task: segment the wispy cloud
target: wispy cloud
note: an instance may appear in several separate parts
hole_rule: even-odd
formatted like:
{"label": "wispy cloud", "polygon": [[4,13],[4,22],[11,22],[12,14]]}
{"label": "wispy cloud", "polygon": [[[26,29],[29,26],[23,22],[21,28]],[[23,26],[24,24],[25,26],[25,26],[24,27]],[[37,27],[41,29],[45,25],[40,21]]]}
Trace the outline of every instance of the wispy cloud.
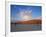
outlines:
{"label": "wispy cloud", "polygon": [[[31,19],[32,16],[31,15],[32,10],[25,10],[25,9],[22,10],[16,15],[19,17],[23,20],[25,19],[25,20],[28,20]],[[28,16],[28,19],[26,18],[26,16]],[[25,17],[25,18],[24,17]]]}

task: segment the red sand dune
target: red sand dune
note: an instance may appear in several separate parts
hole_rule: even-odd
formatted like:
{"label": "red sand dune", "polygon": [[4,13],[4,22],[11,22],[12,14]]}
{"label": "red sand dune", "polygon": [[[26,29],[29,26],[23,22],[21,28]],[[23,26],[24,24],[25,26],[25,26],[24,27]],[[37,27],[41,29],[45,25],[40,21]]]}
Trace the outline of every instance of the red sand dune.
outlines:
{"label": "red sand dune", "polygon": [[15,22],[15,24],[42,24],[42,20],[30,20],[26,21],[23,21]]}

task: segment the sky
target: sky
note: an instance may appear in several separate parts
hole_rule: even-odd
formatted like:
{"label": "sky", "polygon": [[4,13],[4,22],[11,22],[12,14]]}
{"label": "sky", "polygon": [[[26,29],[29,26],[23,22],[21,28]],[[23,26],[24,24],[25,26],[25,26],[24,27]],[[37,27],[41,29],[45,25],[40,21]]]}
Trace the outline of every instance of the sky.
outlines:
{"label": "sky", "polygon": [[41,6],[34,6],[22,5],[11,5],[11,19],[14,20],[28,20],[34,18],[42,16],[41,15],[41,10],[42,10]]}

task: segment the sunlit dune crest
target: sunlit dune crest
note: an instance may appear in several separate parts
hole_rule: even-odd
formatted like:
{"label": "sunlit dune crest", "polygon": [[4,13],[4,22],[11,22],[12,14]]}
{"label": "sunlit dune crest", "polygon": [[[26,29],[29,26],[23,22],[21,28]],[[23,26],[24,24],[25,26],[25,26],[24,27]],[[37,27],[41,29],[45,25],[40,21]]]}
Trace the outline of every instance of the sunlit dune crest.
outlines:
{"label": "sunlit dune crest", "polygon": [[38,16],[40,17],[33,18],[32,21],[33,19],[38,20],[42,20],[42,16]]}
{"label": "sunlit dune crest", "polygon": [[42,20],[42,17],[40,16],[35,18],[31,18],[30,16],[31,20],[30,18],[29,20],[29,16],[23,16],[23,20],[15,20],[15,19],[11,21],[14,22],[24,21],[33,20]]}

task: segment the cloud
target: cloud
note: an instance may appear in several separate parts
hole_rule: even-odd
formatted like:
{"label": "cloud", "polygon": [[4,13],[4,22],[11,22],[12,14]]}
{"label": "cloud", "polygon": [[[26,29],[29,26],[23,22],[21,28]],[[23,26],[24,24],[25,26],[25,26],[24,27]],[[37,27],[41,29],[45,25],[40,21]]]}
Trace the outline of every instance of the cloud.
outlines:
{"label": "cloud", "polygon": [[[31,15],[32,10],[25,10],[25,9],[23,9],[16,14],[17,17],[12,17],[12,19],[11,19],[12,21],[16,21],[16,18],[19,21],[19,20],[30,20],[32,16]],[[18,17],[18,18],[17,18]]]}

